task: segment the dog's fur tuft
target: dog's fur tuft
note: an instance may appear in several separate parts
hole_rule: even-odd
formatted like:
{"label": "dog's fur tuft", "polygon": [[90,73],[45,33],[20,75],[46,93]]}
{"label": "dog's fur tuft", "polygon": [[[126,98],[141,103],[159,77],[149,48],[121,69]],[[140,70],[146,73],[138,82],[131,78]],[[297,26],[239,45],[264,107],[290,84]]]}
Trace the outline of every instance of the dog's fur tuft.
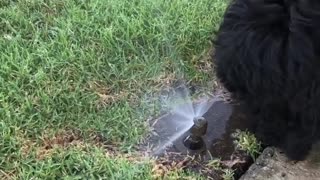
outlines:
{"label": "dog's fur tuft", "polygon": [[222,84],[237,99],[244,102],[255,115],[255,123],[254,133],[263,143],[282,148],[289,158],[296,160],[303,160],[311,148],[313,143],[318,140],[320,132],[320,10],[320,1],[316,0],[234,0],[227,9],[222,23],[215,39],[215,52],[213,56],[216,67],[216,74]]}

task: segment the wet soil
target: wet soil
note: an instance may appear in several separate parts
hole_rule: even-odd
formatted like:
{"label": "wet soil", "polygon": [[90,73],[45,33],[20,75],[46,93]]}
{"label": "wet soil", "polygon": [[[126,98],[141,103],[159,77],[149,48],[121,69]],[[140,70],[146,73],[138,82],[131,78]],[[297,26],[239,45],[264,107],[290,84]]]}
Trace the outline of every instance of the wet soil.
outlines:
{"label": "wet soil", "polygon": [[[205,142],[206,150],[202,152],[196,151],[191,151],[183,145],[184,138],[189,135],[189,132],[181,133],[177,139],[163,152],[156,154],[158,163],[163,167],[175,165],[178,165],[180,169],[196,172],[200,174],[207,179],[211,179],[218,180],[223,179],[224,169],[232,169],[234,172],[234,179],[249,180],[258,180],[277,179],[282,180],[301,179],[320,180],[320,142],[314,148],[310,156],[305,161],[297,162],[290,161],[281,151],[272,147],[267,147],[254,163],[252,158],[246,153],[236,148],[232,134],[238,129],[244,130],[253,128],[253,124],[254,118],[249,114],[247,109],[239,103],[231,102],[228,94],[222,90],[218,90],[215,94],[212,106],[203,116],[208,122],[208,128],[207,133],[203,138]],[[147,139],[147,143],[151,145],[150,150],[162,143],[167,141],[174,132],[179,132],[183,127],[176,126],[171,122],[179,117],[173,113],[168,113],[150,122],[153,129],[153,134]],[[209,166],[213,159],[220,159],[218,167]]]}
{"label": "wet soil", "polygon": [[[235,176],[234,174],[235,179],[241,178],[239,177],[246,172],[246,171],[253,162],[252,158],[244,152],[236,148],[234,141],[235,140],[232,135],[237,129],[244,130],[251,125],[246,114],[243,114],[243,107],[239,104],[229,102],[227,98],[216,97],[212,99],[213,103],[210,108],[203,116],[208,122],[207,134],[203,137],[205,144],[205,151],[200,152],[198,151],[192,151],[184,146],[183,139],[189,135],[189,131],[178,135],[180,136],[164,151],[153,155],[157,156],[161,160],[181,162],[188,157],[193,156],[192,160],[185,162],[185,169],[201,173],[204,176],[209,179],[221,179],[223,174],[222,169],[228,168],[234,170]],[[154,148],[159,148],[160,145],[167,141],[174,132],[178,132],[182,130],[182,127],[171,125],[172,121],[178,116],[173,113],[168,113],[153,121],[152,120],[153,134],[148,140],[151,150]],[[213,159],[221,159],[220,169],[208,168],[206,165]]]}

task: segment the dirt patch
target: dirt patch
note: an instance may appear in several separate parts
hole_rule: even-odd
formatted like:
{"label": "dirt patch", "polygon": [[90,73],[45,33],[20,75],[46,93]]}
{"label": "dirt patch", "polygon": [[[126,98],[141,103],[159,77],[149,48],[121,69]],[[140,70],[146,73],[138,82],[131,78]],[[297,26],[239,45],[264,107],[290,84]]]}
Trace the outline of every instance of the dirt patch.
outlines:
{"label": "dirt patch", "polygon": [[0,179],[3,180],[11,180],[16,179],[14,172],[4,172],[4,171],[0,169]]}
{"label": "dirt patch", "polygon": [[[21,151],[23,156],[27,156],[31,154],[31,153],[35,153],[36,158],[40,160],[52,155],[57,149],[66,149],[70,148],[85,149],[90,146],[100,147],[106,150],[107,155],[115,155],[120,154],[120,150],[118,145],[113,143],[108,143],[108,145],[101,135],[93,133],[86,139],[81,134],[81,132],[74,130],[61,130],[56,133],[50,134],[51,130],[46,130],[37,141],[36,139],[19,138],[21,146]],[[25,137],[21,135],[20,137]]]}
{"label": "dirt patch", "polygon": [[62,131],[57,133],[51,137],[47,135],[45,135],[41,138],[42,140],[41,146],[42,145],[44,149],[51,149],[55,147],[56,146],[62,147],[66,147],[70,146],[74,144],[78,144],[82,142],[82,140],[81,136],[77,132],[69,130],[65,131]]}
{"label": "dirt patch", "polygon": [[223,161],[218,159],[208,160],[204,160],[196,156],[187,156],[187,155],[175,152],[169,152],[165,155],[156,159],[156,163],[153,169],[153,173],[156,178],[163,178],[171,172],[178,171],[186,171],[193,172],[198,174],[202,177],[206,179],[219,180],[223,180],[226,172],[232,172],[234,178],[237,179],[243,174],[248,167],[250,163],[247,162],[252,160],[250,159],[244,159],[248,157],[244,152],[238,151],[237,155],[235,154],[228,160]]}
{"label": "dirt patch", "polygon": [[45,133],[40,137],[40,142],[39,140],[31,139],[26,139],[24,138],[20,139],[21,147],[22,145],[21,151],[23,156],[27,156],[33,152],[35,153],[36,158],[40,160],[45,158],[49,156],[54,152],[56,148],[63,148],[76,147],[83,148],[85,145],[85,143],[79,132],[74,131],[70,130],[62,130],[52,135]]}
{"label": "dirt patch", "polygon": [[174,73],[163,73],[158,76],[154,78],[148,79],[149,83],[151,83],[151,87],[155,88],[156,89],[165,89],[171,87],[172,87],[172,86],[177,80],[176,74]]}
{"label": "dirt patch", "polygon": [[[193,153],[184,146],[182,142],[184,137],[188,137],[188,132],[180,134],[163,153],[158,153],[157,148],[165,146],[169,139],[172,139],[172,135],[183,129],[185,123],[175,123],[181,120],[174,120],[182,117],[179,114],[175,115],[174,112],[166,114],[150,122],[151,129],[153,130],[145,141],[142,147],[149,147],[142,150],[143,151],[147,151],[159,158],[157,161],[159,165],[155,167],[156,171],[159,175],[163,175],[167,171],[174,170],[178,167],[184,170],[195,172],[208,179],[222,179],[226,172],[232,172],[233,177],[237,179],[246,172],[246,171],[253,162],[252,156],[240,149],[235,143],[236,139],[233,135],[238,129],[243,130],[248,126],[245,115],[241,113],[241,106],[230,101],[230,95],[221,89],[220,91],[214,92],[217,94],[213,99],[214,102],[207,112],[202,116],[209,121],[207,134],[203,137],[206,145],[206,152],[199,153]],[[218,159],[219,159],[219,168],[217,169],[212,168],[209,163]],[[201,99],[200,101],[194,101],[194,104],[201,103]]]}
{"label": "dirt patch", "polygon": [[86,88],[87,90],[95,93],[98,97],[96,104],[97,104],[97,108],[100,109],[111,105],[122,100],[126,100],[128,102],[134,104],[136,101],[137,103],[138,97],[134,94],[136,93],[129,93],[129,91],[123,91],[115,92],[110,88],[102,82],[97,81],[93,81],[88,83],[88,87]]}
{"label": "dirt patch", "polygon": [[200,72],[211,74],[212,74],[213,68],[212,55],[214,50],[212,49],[214,48],[209,48],[209,49],[203,52],[200,57],[196,56],[193,56],[193,58],[191,60],[192,63],[195,68]]}
{"label": "dirt patch", "polygon": [[61,131],[51,136],[44,134],[42,137],[37,149],[36,148],[36,153],[37,159],[43,159],[50,155],[54,152],[56,148],[61,148],[65,149],[71,147],[85,148],[86,144],[81,136],[79,132],[74,131],[70,130],[65,130],[67,131]]}
{"label": "dirt patch", "polygon": [[160,179],[166,177],[166,175],[170,173],[170,172],[181,171],[188,171],[195,172],[200,174],[208,179],[213,179],[217,180],[221,179],[221,175],[223,174],[223,171],[218,168],[214,169],[207,163],[202,162],[195,158],[196,157],[182,155],[178,153],[172,153],[169,153],[162,157],[157,159],[154,167],[152,171],[156,179]]}

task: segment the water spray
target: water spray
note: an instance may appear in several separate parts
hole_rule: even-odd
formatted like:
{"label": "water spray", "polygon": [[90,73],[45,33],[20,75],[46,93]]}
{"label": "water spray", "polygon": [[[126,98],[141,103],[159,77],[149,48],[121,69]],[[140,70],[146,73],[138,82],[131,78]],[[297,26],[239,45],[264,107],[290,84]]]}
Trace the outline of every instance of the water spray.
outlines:
{"label": "water spray", "polygon": [[195,151],[200,150],[205,148],[205,143],[202,137],[203,136],[206,134],[207,130],[208,122],[205,118],[201,117],[196,117],[193,119],[194,125],[189,129],[190,135],[186,137],[183,141],[184,146],[191,150]]}

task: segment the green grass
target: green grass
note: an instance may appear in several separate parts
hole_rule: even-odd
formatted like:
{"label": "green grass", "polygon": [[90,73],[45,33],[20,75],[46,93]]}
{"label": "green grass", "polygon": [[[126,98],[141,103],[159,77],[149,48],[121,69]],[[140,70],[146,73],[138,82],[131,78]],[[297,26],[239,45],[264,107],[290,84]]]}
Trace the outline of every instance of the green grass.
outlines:
{"label": "green grass", "polygon": [[238,130],[232,135],[236,138],[235,143],[239,149],[244,151],[248,153],[253,159],[253,160],[257,160],[256,159],[260,154],[262,150],[262,146],[260,141],[258,141],[256,137],[251,133],[247,131],[242,131]]}
{"label": "green grass", "polygon": [[[158,91],[168,81],[183,77],[187,81],[202,85],[212,79],[211,73],[201,68],[206,61],[207,53],[210,47],[209,42],[218,26],[226,4],[225,0],[122,0],[72,0],[68,1],[60,0],[1,0],[0,5],[0,99],[0,176],[7,178],[29,179],[33,177],[47,177],[53,179],[60,176],[70,179],[100,177],[111,179],[129,179],[135,177],[145,179],[151,179],[150,161],[146,161],[138,165],[122,158],[110,158],[104,154],[103,147],[98,146],[86,149],[58,147],[52,148],[53,153],[42,159],[37,158],[34,154],[41,146],[45,134],[53,135],[62,130],[70,129],[79,131],[85,144],[90,142],[93,133],[103,136],[105,142],[119,144],[121,150],[132,152],[133,146],[143,138],[148,129],[146,119],[155,112],[144,102],[144,95]],[[26,153],[22,151],[27,142],[32,142],[35,147]]]}

